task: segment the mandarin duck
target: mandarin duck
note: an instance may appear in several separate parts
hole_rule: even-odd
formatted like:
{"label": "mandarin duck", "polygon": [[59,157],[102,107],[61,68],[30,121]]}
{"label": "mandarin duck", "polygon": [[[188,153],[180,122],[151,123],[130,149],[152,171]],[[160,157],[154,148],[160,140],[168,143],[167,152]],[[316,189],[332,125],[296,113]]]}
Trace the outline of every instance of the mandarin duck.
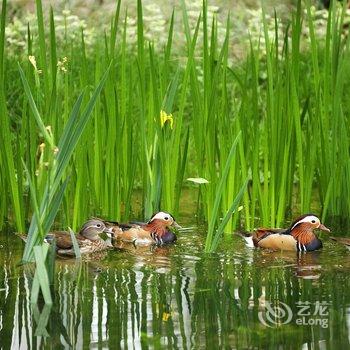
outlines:
{"label": "mandarin duck", "polygon": [[[112,230],[110,227],[106,227],[105,223],[102,220],[93,218],[87,221],[81,228],[78,234],[75,236],[80,249],[81,254],[85,254],[97,252],[105,250],[112,246],[111,244],[101,238],[98,234],[105,233],[109,236],[113,235],[112,234]],[[70,233],[66,231],[54,231],[48,233],[45,238],[44,242],[51,243],[54,239],[56,243],[56,250],[59,255],[71,256],[75,256],[72,239]],[[26,240],[27,236],[19,235],[25,242]]]}
{"label": "mandarin duck", "polygon": [[348,237],[337,237],[331,236],[330,238],[335,241],[341,244],[345,245],[346,248],[350,250],[350,238]]}
{"label": "mandarin duck", "polygon": [[251,235],[240,234],[245,240],[248,246],[266,248],[272,250],[278,250],[297,251],[301,252],[312,251],[322,248],[322,243],[315,234],[313,230],[317,229],[328,232],[331,232],[326,226],[321,223],[318,217],[312,214],[305,214],[296,219],[287,229],[277,229],[259,228]]}
{"label": "mandarin duck", "polygon": [[114,239],[126,242],[131,242],[137,245],[147,245],[154,244],[161,245],[175,242],[177,238],[175,234],[171,231],[170,227],[181,228],[181,226],[177,224],[174,218],[171,214],[164,212],[158,212],[152,216],[150,220],[146,223],[134,223],[120,224],[116,222],[106,221],[106,226],[111,228],[113,233],[112,234]]}

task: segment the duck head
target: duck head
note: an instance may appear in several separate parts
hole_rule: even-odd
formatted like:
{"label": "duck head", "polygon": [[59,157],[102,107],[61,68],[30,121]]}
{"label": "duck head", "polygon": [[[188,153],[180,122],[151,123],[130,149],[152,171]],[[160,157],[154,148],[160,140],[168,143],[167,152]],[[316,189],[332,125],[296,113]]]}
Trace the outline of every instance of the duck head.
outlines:
{"label": "duck head", "polygon": [[165,228],[170,227],[181,228],[181,226],[177,224],[173,216],[170,214],[166,212],[159,212],[155,214],[154,214],[148,222],[147,224],[149,225],[153,225],[162,226]]}
{"label": "duck head", "polygon": [[312,214],[305,214],[295,220],[291,225],[289,230],[291,234],[297,231],[304,232],[308,232],[313,233],[314,230],[317,229],[327,232],[330,232],[330,228],[329,230],[324,224],[322,224],[320,220],[316,215]]}
{"label": "duck head", "polygon": [[111,227],[107,227],[103,221],[95,218],[87,221],[82,227],[79,232],[80,234],[86,238],[91,240],[95,240],[99,239],[99,234],[105,232],[109,237],[112,233]]}

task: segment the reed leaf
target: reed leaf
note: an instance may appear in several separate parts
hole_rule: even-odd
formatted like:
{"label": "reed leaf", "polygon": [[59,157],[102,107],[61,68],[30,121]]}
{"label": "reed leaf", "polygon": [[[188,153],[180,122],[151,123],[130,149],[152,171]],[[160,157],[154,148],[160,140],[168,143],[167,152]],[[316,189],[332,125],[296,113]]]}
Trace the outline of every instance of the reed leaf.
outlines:
{"label": "reed leaf", "polygon": [[73,244],[73,247],[76,259],[80,259],[81,258],[81,254],[79,246],[74,232],[71,228],[67,228],[69,229],[70,236]]}
{"label": "reed leaf", "polygon": [[[108,68],[92,95],[85,109],[79,119],[77,120],[82,98],[82,96],[79,97],[73,108],[72,114],[67,124],[69,128],[65,128],[61,137],[63,141],[58,143],[61,147],[58,151],[56,157],[56,152],[52,152],[51,158],[52,169],[41,202],[39,212],[39,219],[33,216],[29,230],[28,237],[23,256],[23,262],[31,261],[32,250],[35,246],[42,243],[45,235],[50,228],[56,215],[63,197],[64,191],[67,185],[66,181],[61,186],[61,181],[65,170],[76,146],[81,136],[92,113],[93,108],[108,76],[109,68]],[[23,72],[20,67],[21,77],[33,112],[39,127],[45,129],[41,118],[38,112],[27,82]],[[41,222],[45,222],[42,235],[38,235],[38,226]],[[47,141],[54,145],[52,136],[48,135]]]}
{"label": "reed leaf", "polygon": [[[216,194],[211,216],[210,218],[205,246],[205,251],[210,251],[212,248],[212,243],[215,236],[215,223],[217,222],[220,203],[221,202],[225,184],[226,184],[227,178],[233,158],[235,154],[237,145],[241,135],[240,131],[234,141],[231,147],[230,152],[227,158],[225,166],[220,178],[219,184],[215,190]],[[231,206],[230,210],[233,208]]]}
{"label": "reed leaf", "polygon": [[[35,246],[33,249],[36,265],[36,275],[44,298],[45,304],[50,305],[52,304],[52,300],[50,288],[49,278],[47,272],[45,263],[47,254],[50,245],[45,243],[41,246]],[[32,295],[31,303],[37,303],[37,290],[36,288]]]}

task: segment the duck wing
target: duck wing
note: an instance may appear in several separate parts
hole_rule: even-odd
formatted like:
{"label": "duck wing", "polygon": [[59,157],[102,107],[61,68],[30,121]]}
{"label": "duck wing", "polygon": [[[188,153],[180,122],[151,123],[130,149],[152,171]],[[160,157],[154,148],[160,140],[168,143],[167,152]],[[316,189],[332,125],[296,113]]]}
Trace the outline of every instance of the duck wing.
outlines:
{"label": "duck wing", "polygon": [[257,245],[262,248],[264,248],[274,250],[295,251],[297,250],[297,242],[293,236],[291,235],[280,233],[276,233],[268,235],[266,237],[258,241]]}
{"label": "duck wing", "polygon": [[45,241],[49,243],[50,243],[55,239],[57,249],[69,249],[73,247],[73,245],[70,234],[68,232],[64,231],[55,231],[48,233],[45,237]]}
{"label": "duck wing", "polygon": [[147,244],[154,243],[154,241],[149,230],[145,229],[147,223],[135,221],[126,223],[121,223],[110,221],[105,221],[106,226],[112,226],[113,234],[114,238],[122,241],[129,242],[140,242],[143,244]]}
{"label": "duck wing", "polygon": [[151,232],[145,229],[143,225],[141,225],[133,223],[127,223],[123,224],[119,224],[118,226],[114,226],[113,228],[114,234],[114,238],[119,239],[126,242],[133,242],[137,241],[144,242],[149,242],[147,243],[153,242],[153,240],[151,236]]}
{"label": "duck wing", "polygon": [[297,242],[293,236],[289,233],[288,229],[278,229],[264,228],[260,228],[255,231],[253,235],[253,239],[254,245],[263,248],[274,250],[283,250],[294,251],[297,249],[296,244]]}
{"label": "duck wing", "polygon": [[348,237],[337,237],[331,236],[330,238],[335,241],[344,245],[347,246],[348,249],[350,249],[350,238]]}
{"label": "duck wing", "polygon": [[121,240],[132,242],[137,239],[141,239],[142,240],[147,239],[151,240],[150,232],[143,229],[139,226],[135,226],[137,227],[132,227],[128,229],[123,229],[116,234],[117,237],[123,239]]}
{"label": "duck wing", "polygon": [[[65,231],[53,231],[55,232],[51,232],[46,235],[45,240],[49,243],[51,243],[55,238],[57,250],[58,249],[69,249],[73,248],[73,244],[72,242],[70,233]],[[87,239],[79,234],[77,234],[76,237],[78,245],[81,246],[83,243],[83,241],[87,241],[85,240]]]}
{"label": "duck wing", "polygon": [[136,223],[122,223],[117,226],[123,231],[127,231],[131,229],[140,229],[141,227],[141,225]]}
{"label": "duck wing", "polygon": [[236,232],[235,234],[241,237],[245,240],[246,245],[251,248],[258,247],[260,247],[259,242],[264,239],[270,235],[277,234],[287,234],[287,229],[282,229],[262,228],[257,228],[253,233],[251,232]]}
{"label": "duck wing", "polygon": [[142,225],[147,225],[147,223],[146,222],[138,221],[130,221],[129,224],[133,225],[144,226]]}
{"label": "duck wing", "polygon": [[269,228],[259,228],[255,230],[253,235],[253,239],[257,241],[257,242],[265,238],[270,235],[275,234],[287,234],[287,229]]}
{"label": "duck wing", "polygon": [[104,223],[107,227],[111,227],[117,230],[119,229],[123,231],[126,231],[132,228],[140,227],[143,223],[140,222],[120,223],[116,221],[105,220]]}

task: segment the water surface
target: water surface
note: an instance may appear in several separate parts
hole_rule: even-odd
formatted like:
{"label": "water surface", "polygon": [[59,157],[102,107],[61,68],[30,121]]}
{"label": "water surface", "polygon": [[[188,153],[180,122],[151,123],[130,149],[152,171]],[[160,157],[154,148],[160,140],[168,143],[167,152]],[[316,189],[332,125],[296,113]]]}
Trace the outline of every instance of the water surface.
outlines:
{"label": "water surface", "polygon": [[33,275],[33,267],[17,267],[23,248],[22,243],[10,233],[0,233],[0,349],[9,349],[194,349],[350,349],[350,253],[345,248],[330,241],[323,235],[324,247],[323,251],[298,255],[294,253],[274,253],[246,248],[239,237],[224,240],[216,254],[203,254],[204,234],[201,230],[180,234],[177,244],[153,249],[127,245],[105,253],[91,256],[88,260],[80,261],[59,259],[56,263],[55,283],[53,288],[54,304],[51,308],[30,305],[30,291]]}

